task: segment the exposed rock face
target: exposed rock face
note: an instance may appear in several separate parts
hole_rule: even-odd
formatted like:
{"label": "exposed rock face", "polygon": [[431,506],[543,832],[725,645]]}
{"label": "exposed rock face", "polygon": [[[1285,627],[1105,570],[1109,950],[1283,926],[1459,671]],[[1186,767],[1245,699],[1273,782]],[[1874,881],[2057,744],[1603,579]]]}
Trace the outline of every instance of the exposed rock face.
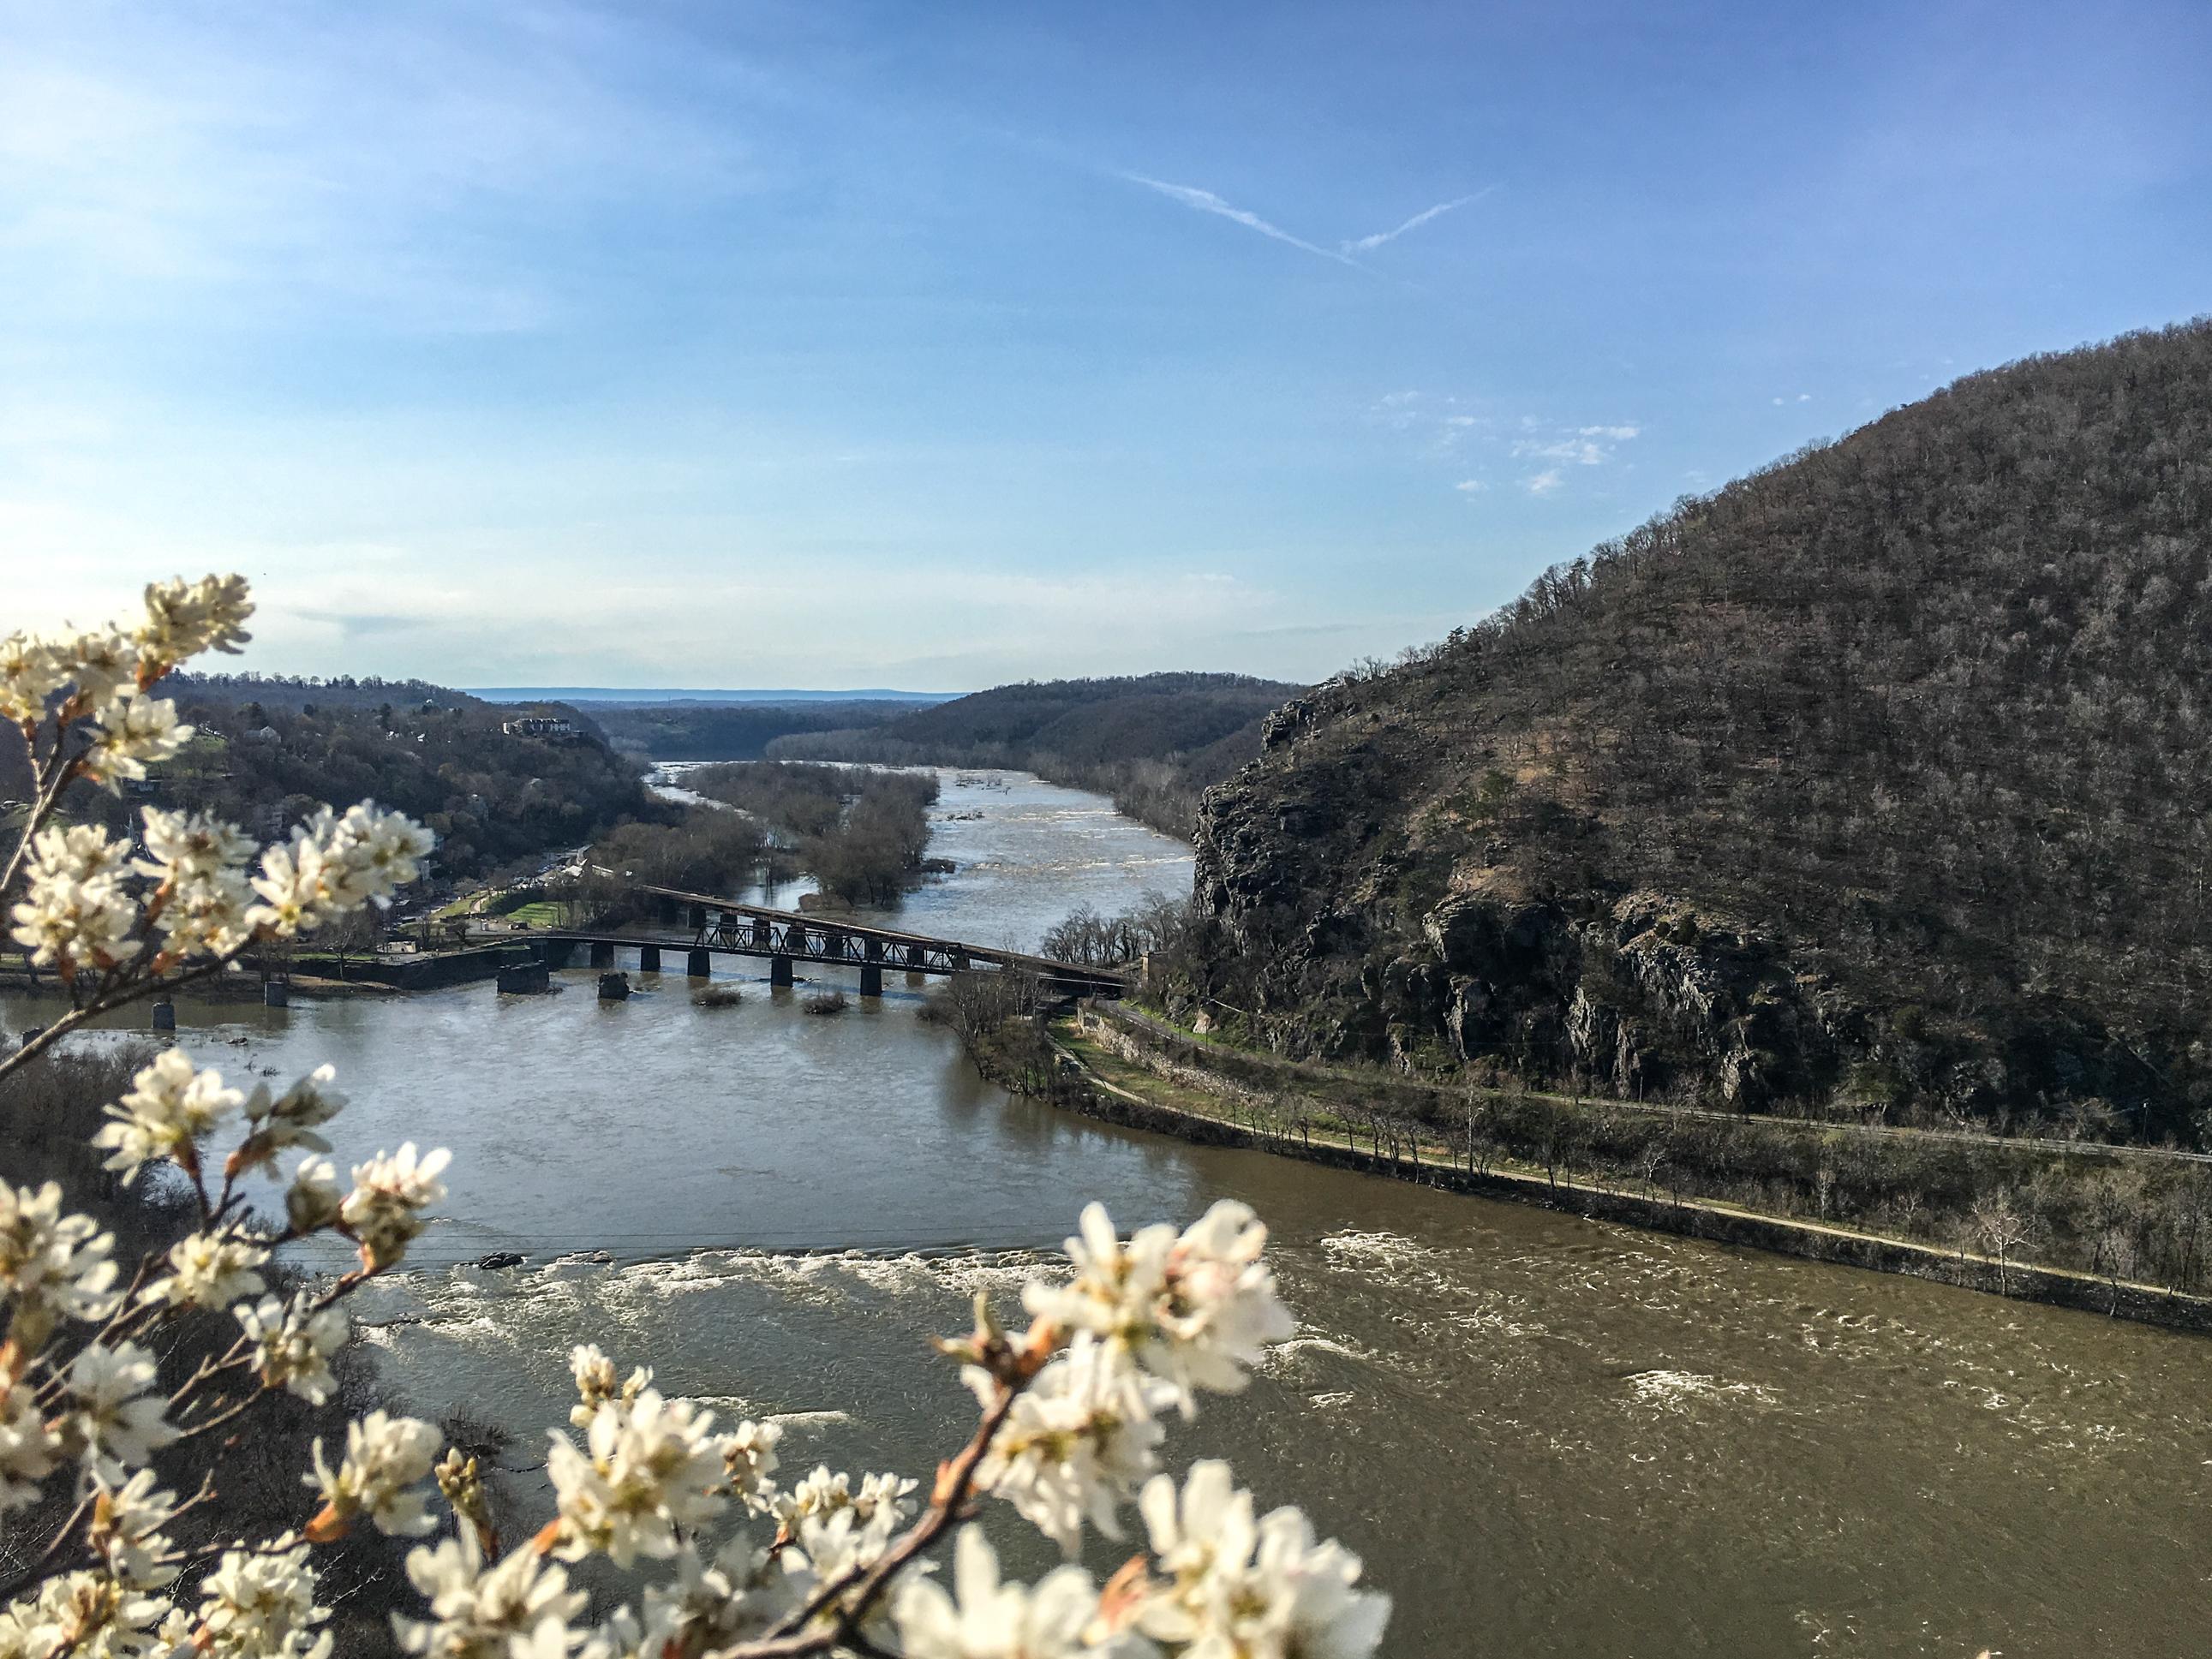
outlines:
{"label": "exposed rock face", "polygon": [[1358,690],[1335,686],[1288,705],[1269,721],[1262,758],[1207,794],[1196,842],[1196,895],[1219,925],[1213,961],[1271,1042],[1290,1054],[1373,1060],[1436,1074],[1480,1061],[1549,1085],[1575,1084],[1624,1098],[1675,1097],[1752,1110],[1790,1101],[1940,1110],[1995,1120],[2126,1093],[2139,1050],[2091,1024],[2055,1017],[2029,1042],[1954,1027],[1938,1039],[1917,1027],[1918,1010],[1842,984],[1830,968],[1757,929],[1714,918],[1682,897],[1623,885],[1586,866],[1578,884],[1559,881],[1546,866],[1545,823],[1589,841],[1588,823],[1558,814],[1461,836],[1443,853],[1424,844],[1419,802],[1398,793],[1428,758],[1414,730],[1364,705]]}
{"label": "exposed rock face", "polygon": [[[1705,927],[1661,895],[1588,893],[1529,899],[1481,891],[1453,892],[1412,918],[1392,915],[1389,895],[1358,880],[1353,848],[1384,837],[1381,821],[1345,822],[1328,801],[1267,799],[1263,781],[1250,774],[1210,796],[1199,840],[1197,890],[1234,951],[1255,964],[1250,990],[1283,1047],[1332,1056],[1394,1060],[1410,1069],[1436,1070],[1484,1059],[1510,1062],[1540,1081],[1576,1079],[1627,1099],[1672,1091],[1747,1109],[1830,1092],[1856,1068],[1884,1060],[1867,1011],[1849,1007],[1820,976],[1797,974],[1768,942]],[[1944,1092],[1986,1106],[1994,1096],[1985,1071],[1948,1080]]]}

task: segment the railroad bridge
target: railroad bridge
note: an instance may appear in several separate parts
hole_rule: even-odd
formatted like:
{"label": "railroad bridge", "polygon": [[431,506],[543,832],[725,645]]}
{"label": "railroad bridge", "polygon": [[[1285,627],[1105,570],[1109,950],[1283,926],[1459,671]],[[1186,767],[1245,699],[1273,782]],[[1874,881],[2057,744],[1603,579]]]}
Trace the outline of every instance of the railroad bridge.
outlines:
{"label": "railroad bridge", "polygon": [[944,976],[981,967],[1029,975],[1064,994],[1118,999],[1127,988],[1121,973],[994,947],[872,927],[813,914],[788,912],[666,887],[640,884],[637,890],[653,898],[661,927],[671,932],[660,938],[582,929],[555,930],[539,936],[550,950],[588,945],[592,967],[613,968],[617,950],[636,949],[641,972],[660,971],[664,951],[685,953],[688,974],[704,978],[716,953],[765,959],[774,985],[791,985],[799,962],[858,969],[861,996],[881,995],[884,970]]}

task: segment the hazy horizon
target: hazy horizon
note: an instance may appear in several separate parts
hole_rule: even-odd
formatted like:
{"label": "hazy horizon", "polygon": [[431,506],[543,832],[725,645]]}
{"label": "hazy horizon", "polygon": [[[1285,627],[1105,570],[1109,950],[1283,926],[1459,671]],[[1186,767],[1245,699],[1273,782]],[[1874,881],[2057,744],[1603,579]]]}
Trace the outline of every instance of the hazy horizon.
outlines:
{"label": "hazy horizon", "polygon": [[1685,18],[1627,5],[1203,9],[607,6],[504,0],[481,7],[50,8],[0,0],[0,520],[8,625],[96,621],[153,575],[242,568],[263,605],[249,669],[522,685],[896,685],[942,693],[1022,679],[1188,668],[1303,681],[1444,633],[1510,598],[1535,574],[1668,506],[1977,368],[2207,310],[2212,14],[2192,5],[1716,7]]}

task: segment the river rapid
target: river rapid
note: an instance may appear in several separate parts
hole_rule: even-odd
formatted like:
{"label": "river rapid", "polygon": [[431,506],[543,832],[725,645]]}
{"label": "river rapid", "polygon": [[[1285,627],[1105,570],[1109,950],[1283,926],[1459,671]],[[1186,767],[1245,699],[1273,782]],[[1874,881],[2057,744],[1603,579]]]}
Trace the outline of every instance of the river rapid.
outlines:
{"label": "river rapid", "polygon": [[[451,1221],[425,1236],[415,1268],[360,1307],[392,1385],[426,1415],[459,1406],[526,1434],[507,1461],[526,1471],[544,1425],[565,1417],[567,1347],[587,1340],[729,1412],[781,1418],[787,1475],[817,1460],[926,1475],[973,1418],[969,1400],[924,1338],[963,1328],[975,1288],[1012,1298],[1095,1196],[1125,1225],[1189,1218],[1221,1195],[1250,1201],[1270,1224],[1285,1295],[1301,1321],[1243,1401],[1217,1402],[1170,1434],[1170,1458],[1227,1455],[1264,1503],[1296,1501],[1359,1553],[1398,1605],[1386,1651],[1397,1656],[2185,1656],[2212,1651],[2210,1346],[2201,1340],[1895,1279],[1661,1237],[1278,1159],[1119,1130],[1013,1098],[980,1079],[944,1029],[915,1019],[926,988],[891,976],[889,994],[827,1019],[734,961],[742,1006],[696,1009],[681,975],[641,976],[629,1002],[600,1005],[580,969],[553,997],[501,997],[487,984],[426,994],[258,1006],[181,1002],[182,1040],[235,1079],[333,1063],[353,1103],[338,1121],[340,1160],[408,1139],[453,1147]],[[959,866],[885,914],[906,927],[1025,948],[1077,902],[1111,909],[1189,881],[1189,850],[1121,817],[1103,800],[1017,774],[946,771],[932,848]],[[52,1006],[1,994],[0,1024],[12,1030],[51,1017]],[[1030,1570],[1048,1565],[1018,1523],[995,1528]],[[465,1265],[501,1249],[529,1258],[520,1270]]]}

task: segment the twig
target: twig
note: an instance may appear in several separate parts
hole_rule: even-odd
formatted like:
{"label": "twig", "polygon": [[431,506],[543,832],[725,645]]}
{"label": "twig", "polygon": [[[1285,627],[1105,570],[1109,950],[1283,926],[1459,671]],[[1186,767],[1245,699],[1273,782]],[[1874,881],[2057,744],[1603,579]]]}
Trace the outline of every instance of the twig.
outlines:
{"label": "twig", "polygon": [[[815,1593],[798,1612],[787,1618],[769,1638],[728,1649],[726,1659],[790,1659],[854,1644],[861,1620],[894,1579],[916,1556],[931,1547],[961,1516],[973,1489],[975,1474],[1025,1384],[1002,1384],[1003,1393],[985,1415],[974,1437],[954,1459],[942,1467],[930,1506],[921,1520],[872,1565],[858,1565]],[[830,1628],[808,1632],[805,1627],[835,1604],[837,1618]]]}

